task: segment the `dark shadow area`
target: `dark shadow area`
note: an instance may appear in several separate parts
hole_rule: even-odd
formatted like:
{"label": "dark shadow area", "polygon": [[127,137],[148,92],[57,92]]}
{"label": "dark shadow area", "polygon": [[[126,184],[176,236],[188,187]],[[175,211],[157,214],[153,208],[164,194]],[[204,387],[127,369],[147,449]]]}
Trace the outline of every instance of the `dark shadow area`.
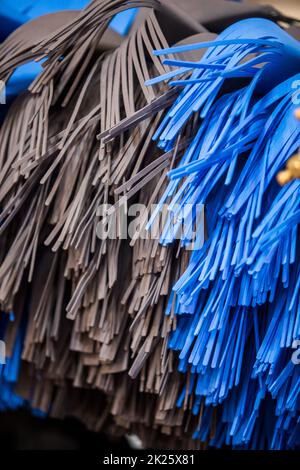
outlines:
{"label": "dark shadow area", "polygon": [[100,451],[104,449],[117,450],[128,449],[129,447],[125,438],[114,441],[110,440],[105,434],[89,432],[79,421],[73,418],[69,418],[64,420],[59,420],[47,418],[39,418],[32,415],[25,409],[5,412],[0,413],[0,450],[87,450]]}

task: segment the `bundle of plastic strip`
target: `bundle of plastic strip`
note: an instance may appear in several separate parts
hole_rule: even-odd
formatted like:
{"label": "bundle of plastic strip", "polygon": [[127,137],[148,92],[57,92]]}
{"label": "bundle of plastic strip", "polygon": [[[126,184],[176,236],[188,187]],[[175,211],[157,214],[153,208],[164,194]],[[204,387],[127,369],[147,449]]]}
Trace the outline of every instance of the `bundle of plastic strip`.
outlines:
{"label": "bundle of plastic strip", "polygon": [[[112,17],[122,9],[132,6],[133,2],[103,2],[97,1],[56,33],[51,19],[46,30],[42,28],[46,18],[34,21],[36,31],[42,30],[42,38],[32,51],[32,32],[28,24],[8,39],[0,49],[2,78],[8,78],[16,65],[47,54],[42,73],[32,84],[29,91],[14,102],[1,128],[1,220],[2,242],[0,277],[1,304],[4,311],[14,311],[16,320],[7,325],[4,339],[15,338],[26,308],[26,320],[22,327],[22,361],[14,393],[33,408],[56,417],[77,416],[91,429],[103,429],[114,435],[135,430],[147,445],[153,446],[193,448],[200,445],[191,440],[194,425],[189,410],[177,413],[176,402],[182,380],[174,368],[173,354],[167,349],[168,336],[174,321],[163,316],[172,283],[183,273],[184,264],[171,254],[176,250],[160,247],[157,241],[133,240],[131,244],[120,237],[110,240],[99,240],[96,230],[100,215],[97,211],[101,205],[114,204],[118,197],[116,187],[122,192],[121,183],[127,180],[131,193],[148,205],[160,198],[166,179],[166,169],[175,158],[173,152],[156,159],[150,170],[144,169],[159,152],[151,138],[157,129],[161,110],[173,102],[174,92],[164,94],[165,86],[158,86],[155,92],[144,86],[145,80],[153,75],[171,70],[150,54],[154,48],[169,46],[152,9],[146,11],[128,37],[117,47],[104,48],[98,43]],[[142,121],[129,132],[125,129],[113,142],[105,142],[105,133],[125,117],[134,119],[142,108]],[[160,6],[154,2],[135,2],[136,6]],[[185,31],[198,32],[185,21]],[[188,145],[183,138],[177,155]],[[88,42],[88,52],[83,64],[81,58]],[[145,182],[149,183],[147,190],[139,191]]]}
{"label": "bundle of plastic strip", "polygon": [[[0,21],[1,27],[0,36],[0,40],[3,40],[19,26],[41,15],[47,15],[46,22],[40,30],[48,30],[49,26],[54,23],[56,29],[59,25],[58,18],[71,19],[78,15],[78,9],[84,7],[89,3],[88,0],[65,0],[55,1],[31,0],[19,1],[18,4],[9,0],[2,0],[0,7]],[[26,89],[34,79],[42,70],[41,64],[35,61],[31,61],[17,68],[12,75],[7,86],[5,96],[6,106],[0,106],[0,122],[6,111],[6,109],[16,97],[20,93]],[[118,35],[126,35],[137,13],[137,9],[130,9],[117,14],[110,23],[107,33],[108,39],[117,43],[120,39]],[[34,23],[30,22],[29,26],[33,40],[37,40],[34,28]],[[63,8],[64,12],[58,12]]]}
{"label": "bundle of plastic strip", "polygon": [[[279,249],[274,232],[280,220],[271,217],[261,234],[270,238],[252,237],[251,219],[256,229],[269,212],[264,201],[273,202],[279,188],[270,176],[285,162],[297,140],[290,127],[292,145],[275,155],[277,164],[270,170],[267,164],[275,152],[268,140],[271,130],[258,141],[269,112],[281,117],[289,83],[276,94],[272,68],[266,80],[253,54],[262,53],[267,63],[281,65],[280,41],[253,32],[253,42],[247,35],[216,60],[213,52],[227,47],[211,47],[201,60],[205,87],[214,81],[218,84],[204,96],[202,115],[197,110],[182,118],[180,89],[169,90],[165,83],[157,83],[153,89],[144,85],[149,77],[161,74],[169,80],[178,75],[182,80],[203,78],[195,65],[180,64],[180,71],[170,69],[178,58],[176,52],[168,65],[152,54],[152,49],[168,48],[166,18],[179,22],[177,40],[204,30],[185,16],[182,22],[169,9],[154,1],[95,1],[75,18],[61,21],[60,29],[43,30],[38,42],[20,32],[7,40],[0,49],[1,78],[8,79],[16,66],[34,58],[43,59],[43,72],[13,105],[1,129],[1,238],[0,292],[1,306],[5,312],[14,311],[14,321],[6,322],[4,338],[11,358],[16,345],[16,363],[22,348],[20,367],[16,369],[6,406],[16,397],[36,410],[57,417],[76,416],[92,429],[113,433],[136,432],[150,447],[193,448],[224,445],[281,448],[297,446],[297,409],[293,401],[297,370],[289,366],[287,349],[275,342],[271,296],[282,295],[281,313],[289,300],[284,289],[293,284],[289,269],[280,267],[298,259],[293,236],[280,259],[273,293],[271,265]],[[174,227],[166,225],[161,239],[139,239],[139,231],[148,224],[143,218],[132,241],[122,239],[120,219],[116,238],[102,240],[97,231],[101,206],[121,218],[129,199],[148,207],[165,198],[168,191],[169,212],[173,214],[185,205],[189,222],[187,233],[173,243]],[[131,6],[149,8],[141,14],[129,36],[120,45],[108,46],[104,37],[113,15]],[[250,180],[258,158],[252,151],[257,144],[265,148],[265,174],[259,194],[249,195],[237,176]],[[161,153],[155,142],[169,117],[162,121],[162,111],[175,102],[170,111],[178,110],[175,133],[171,139],[160,138]],[[244,221],[235,215],[230,218],[224,208],[224,200],[244,188]],[[281,328],[283,343],[297,337],[292,325],[296,314],[293,308]],[[195,153],[203,148],[204,153],[216,148],[221,155],[221,168],[218,161],[198,162]],[[194,225],[200,218],[199,250],[188,252]],[[179,58],[186,61],[199,60],[200,55],[193,45]],[[221,86],[234,76],[236,90],[226,94]],[[207,240],[203,248],[203,202],[206,206]],[[263,249],[270,244],[275,248],[269,262],[264,262]],[[282,45],[289,41],[296,58],[298,45],[282,33]],[[183,184],[180,170],[200,162],[200,166],[187,171]],[[297,71],[297,59],[286,70],[286,78]],[[170,167],[173,186],[167,186],[167,172]],[[268,355],[269,345],[283,355]],[[262,198],[259,216],[252,213]],[[251,54],[251,63],[238,67]],[[282,207],[283,219],[288,208]],[[282,129],[277,122],[280,139]],[[225,249],[224,263],[220,259]]]}
{"label": "bundle of plastic strip", "polygon": [[[207,420],[215,410],[218,416],[215,436],[209,444],[213,446],[232,445],[236,447],[282,449],[299,447],[299,427],[300,383],[299,364],[293,349],[300,339],[299,290],[299,208],[300,182],[296,180],[280,189],[275,176],[300,145],[300,127],[295,118],[295,84],[299,83],[300,59],[300,44],[268,20],[243,20],[230,27],[209,44],[195,44],[156,51],[155,55],[174,54],[209,46],[208,50],[200,61],[194,63],[183,60],[166,59],[163,63],[178,67],[169,74],[149,81],[148,85],[172,78],[171,85],[184,87],[175,103],[165,115],[155,136],[160,148],[168,151],[174,147],[177,137],[190,118],[198,119],[199,127],[179,164],[169,172],[170,182],[150,222],[150,227],[163,204],[167,203],[170,216],[161,236],[161,243],[166,246],[178,238],[176,220],[182,221],[187,213],[197,230],[195,207],[205,205],[207,238],[202,248],[196,247],[191,253],[187,269],[173,287],[166,315],[173,309],[178,319],[176,330],[171,335],[169,347],[179,355],[179,369],[187,378],[177,403],[180,408],[187,394],[192,401],[194,415],[204,414],[193,436],[202,441],[207,439]],[[227,80],[241,77],[248,79],[246,84],[231,84],[231,90],[220,94]],[[183,246],[191,241],[183,237],[181,241]],[[187,77],[179,78],[185,72],[190,72]]]}

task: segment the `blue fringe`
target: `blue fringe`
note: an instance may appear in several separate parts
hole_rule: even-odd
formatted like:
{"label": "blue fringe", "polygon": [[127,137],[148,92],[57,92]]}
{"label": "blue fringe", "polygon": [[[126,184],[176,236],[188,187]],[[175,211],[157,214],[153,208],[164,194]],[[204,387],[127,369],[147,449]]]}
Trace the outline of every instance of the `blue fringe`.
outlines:
{"label": "blue fringe", "polygon": [[[300,366],[292,363],[293,343],[300,338],[300,265],[299,261],[300,181],[295,181],[280,189],[274,177],[300,146],[300,127],[294,116],[294,84],[300,77],[300,44],[269,20],[253,19],[239,22],[225,30],[215,41],[178,47],[155,52],[156,55],[171,54],[208,47],[201,61],[194,63],[171,59],[163,61],[178,68],[167,75],[149,81],[148,85],[164,80],[183,89],[172,107],[166,114],[154,138],[165,152],[172,149],[178,136],[190,118],[198,119],[199,129],[177,167],[169,172],[170,182],[148,226],[150,227],[163,204],[167,203],[170,214],[162,233],[161,244],[167,245],[175,241],[179,232],[172,224],[174,218],[181,221],[188,208],[194,231],[203,231],[197,224],[195,207],[205,205],[207,238],[203,246],[192,250],[187,270],[174,285],[166,314],[170,313],[173,304],[177,317],[177,328],[170,336],[169,347],[178,352],[179,370],[188,377],[177,403],[182,408],[185,396],[189,396],[194,415],[201,413],[201,419],[193,437],[216,447],[229,446],[251,449],[277,449],[298,448],[300,443]],[[248,77],[248,84],[219,97],[225,79]],[[213,414],[217,415],[215,436],[211,437],[209,429]],[[181,244],[185,248],[192,240],[190,229],[187,237],[182,237]]]}

